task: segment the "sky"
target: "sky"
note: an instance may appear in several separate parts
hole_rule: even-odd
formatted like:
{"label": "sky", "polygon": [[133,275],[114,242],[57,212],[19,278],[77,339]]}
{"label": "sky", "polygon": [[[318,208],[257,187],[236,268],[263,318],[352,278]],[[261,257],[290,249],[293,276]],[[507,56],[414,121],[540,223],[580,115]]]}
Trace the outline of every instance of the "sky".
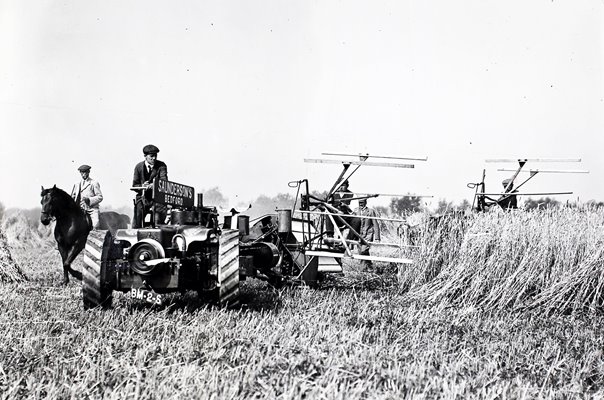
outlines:
{"label": "sky", "polygon": [[[501,180],[512,173],[496,171],[501,167],[513,168],[517,165],[484,163],[489,158],[581,158],[581,163],[528,163],[531,168],[589,170],[589,174],[540,174],[524,186],[527,192],[573,191],[559,200],[604,200],[604,17],[603,0],[348,1],[182,0],[176,1],[60,1],[0,0],[0,201],[7,207],[33,208],[39,205],[40,188],[55,185],[68,191],[79,180],[78,165],[92,165],[91,177],[99,181],[105,198],[101,207],[130,206],[134,194],[129,189],[135,164],[143,160],[142,147],[150,142],[160,148],[159,159],[167,163],[169,179],[202,191],[218,187],[232,205],[248,202],[262,194],[294,193],[287,182],[308,178],[312,190],[328,190],[340,172],[341,166],[305,163],[304,158],[335,158],[320,155],[325,152],[429,158],[415,163],[414,169],[363,167],[351,178],[351,191],[429,195],[428,205],[442,199],[472,201],[473,192],[465,184],[479,181],[485,168],[487,188],[499,189]],[[389,198],[375,199],[374,204],[388,203]]]}

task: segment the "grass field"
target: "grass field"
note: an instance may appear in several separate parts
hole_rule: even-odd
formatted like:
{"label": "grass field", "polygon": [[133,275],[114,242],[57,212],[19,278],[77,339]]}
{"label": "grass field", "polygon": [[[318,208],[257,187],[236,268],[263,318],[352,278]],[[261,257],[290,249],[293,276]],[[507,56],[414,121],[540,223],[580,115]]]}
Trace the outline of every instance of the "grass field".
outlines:
{"label": "grass field", "polygon": [[345,264],[345,276],[330,276],[318,290],[301,287],[275,290],[252,280],[243,283],[243,306],[236,310],[218,309],[199,302],[194,295],[174,295],[161,309],[131,302],[125,295],[117,295],[112,310],[82,310],[81,289],[76,282],[61,288],[62,271],[57,251],[43,247],[14,249],[13,255],[30,279],[28,283],[0,285],[0,391],[2,398],[174,398],[229,399],[272,398],[288,399],[445,398],[561,398],[604,397],[604,323],[600,293],[603,214],[562,211],[528,215],[486,215],[473,219],[453,219],[416,238],[419,248],[406,251],[419,262],[398,272],[385,264],[381,274],[362,272],[357,264]]}

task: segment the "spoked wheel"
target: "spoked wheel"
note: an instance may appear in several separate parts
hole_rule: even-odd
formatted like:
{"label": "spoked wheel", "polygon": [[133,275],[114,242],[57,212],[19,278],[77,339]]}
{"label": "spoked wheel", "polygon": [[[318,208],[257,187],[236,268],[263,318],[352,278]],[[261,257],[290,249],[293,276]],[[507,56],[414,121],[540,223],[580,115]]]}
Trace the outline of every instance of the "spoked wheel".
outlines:
{"label": "spoked wheel", "polygon": [[238,230],[232,230],[223,230],[219,240],[218,269],[218,301],[220,306],[233,307],[239,305],[239,298],[240,294],[239,285],[239,234]]}
{"label": "spoked wheel", "polygon": [[93,230],[89,234],[84,253],[83,273],[82,282],[82,289],[84,309],[89,309],[97,307],[110,308],[112,301],[112,282],[114,278],[114,262],[116,258],[120,256],[118,247],[113,242],[113,236],[109,231],[101,230],[97,231]]}

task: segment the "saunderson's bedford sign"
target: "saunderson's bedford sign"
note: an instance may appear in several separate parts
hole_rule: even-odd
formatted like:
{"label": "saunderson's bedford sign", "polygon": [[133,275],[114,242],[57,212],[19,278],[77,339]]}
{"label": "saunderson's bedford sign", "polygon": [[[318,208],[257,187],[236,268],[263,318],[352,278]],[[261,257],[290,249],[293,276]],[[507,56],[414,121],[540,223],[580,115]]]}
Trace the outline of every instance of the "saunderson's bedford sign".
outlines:
{"label": "saunderson's bedford sign", "polygon": [[174,206],[180,208],[188,208],[194,206],[194,188],[192,187],[165,180],[155,179],[154,184],[154,200],[159,203]]}

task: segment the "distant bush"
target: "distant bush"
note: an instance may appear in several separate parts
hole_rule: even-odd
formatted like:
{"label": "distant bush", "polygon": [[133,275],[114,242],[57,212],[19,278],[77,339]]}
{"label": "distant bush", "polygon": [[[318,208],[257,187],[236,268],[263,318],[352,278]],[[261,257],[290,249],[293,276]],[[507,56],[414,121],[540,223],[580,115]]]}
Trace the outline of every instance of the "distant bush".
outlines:
{"label": "distant bush", "polygon": [[421,197],[411,196],[406,196],[404,197],[392,197],[390,204],[390,208],[393,214],[398,215],[403,215],[415,212],[421,211],[422,207],[421,202]]}
{"label": "distant bush", "polygon": [[[295,200],[293,196],[289,194],[284,194],[282,193],[275,196],[271,197],[263,195],[260,196],[252,202],[252,207],[247,214],[254,218],[267,214],[271,213],[275,213],[275,210],[280,209],[292,209]],[[298,206],[299,204],[299,198],[298,200]]]}
{"label": "distant bush", "polygon": [[547,197],[543,198],[536,199],[529,198],[524,202],[523,207],[528,210],[537,209],[541,208],[542,209],[557,207],[561,204],[559,201],[554,198]]}

